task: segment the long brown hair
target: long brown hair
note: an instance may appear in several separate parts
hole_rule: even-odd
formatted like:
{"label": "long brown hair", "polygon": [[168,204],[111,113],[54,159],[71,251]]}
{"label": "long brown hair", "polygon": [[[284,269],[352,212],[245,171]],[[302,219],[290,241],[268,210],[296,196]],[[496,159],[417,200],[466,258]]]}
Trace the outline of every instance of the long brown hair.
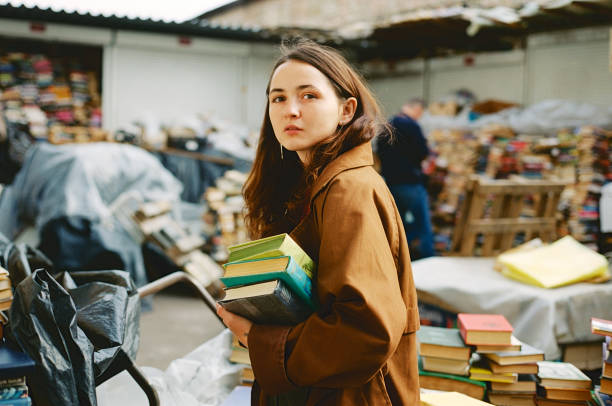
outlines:
{"label": "long brown hair", "polygon": [[338,97],[342,99],[354,96],[357,100],[357,108],[351,121],[337,129],[336,134],[313,147],[309,165],[304,168],[296,152],[284,149],[281,157],[281,146],[274,134],[269,115],[269,102],[267,103],[255,158],[252,169],[243,189],[246,208],[246,226],[252,238],[259,238],[285,232],[290,232],[298,223],[310,198],[310,187],[326,165],[344,152],[371,139],[386,128],[377,102],[360,75],[355,72],[343,56],[332,48],[304,39],[296,39],[281,46],[281,55],[272,70],[266,91],[267,96],[273,74],[280,65],[290,60],[295,60],[310,64],[326,76],[333,86]]}

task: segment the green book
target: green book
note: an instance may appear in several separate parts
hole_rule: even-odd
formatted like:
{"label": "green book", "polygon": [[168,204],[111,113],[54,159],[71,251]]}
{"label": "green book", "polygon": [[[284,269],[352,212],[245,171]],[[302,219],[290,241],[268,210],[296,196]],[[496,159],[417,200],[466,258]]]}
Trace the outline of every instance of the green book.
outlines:
{"label": "green book", "polygon": [[315,265],[311,258],[306,253],[287,233],[276,235],[228,247],[229,253],[228,262],[233,262],[270,257],[291,256],[312,280],[315,269]]}
{"label": "green book", "polygon": [[219,279],[228,287],[232,287],[279,279],[286,283],[288,287],[304,301],[311,309],[315,308],[312,298],[312,282],[303,269],[289,256],[283,256],[226,263],[223,266],[225,270],[224,276]]}
{"label": "green book", "polygon": [[571,363],[565,362],[539,361],[541,362],[537,362],[539,370],[538,372],[538,376],[540,380],[540,385],[558,388],[585,389],[591,389],[591,379]]}
{"label": "green book", "polygon": [[417,332],[417,337],[419,344],[420,355],[442,358],[446,358],[460,360],[469,360],[470,356],[471,348],[465,345],[458,329],[454,328],[447,328],[427,326],[422,326]]}
{"label": "green book", "polygon": [[420,387],[427,389],[446,391],[456,391],[478,399],[484,399],[487,386],[485,382],[473,380],[463,376],[456,375],[437,372],[426,371],[422,369],[422,363],[419,357],[419,377]]}

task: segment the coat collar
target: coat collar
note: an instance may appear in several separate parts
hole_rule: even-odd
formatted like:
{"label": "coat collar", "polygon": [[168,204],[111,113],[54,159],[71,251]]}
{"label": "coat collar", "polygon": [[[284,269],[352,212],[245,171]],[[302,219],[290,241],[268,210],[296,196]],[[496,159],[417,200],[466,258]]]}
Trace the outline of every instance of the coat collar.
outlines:
{"label": "coat collar", "polygon": [[372,166],[374,162],[373,159],[372,147],[370,142],[365,142],[343,153],[325,167],[322,173],[315,181],[312,188],[311,201],[323,189],[325,188],[330,181],[342,172],[351,169],[366,166]]}

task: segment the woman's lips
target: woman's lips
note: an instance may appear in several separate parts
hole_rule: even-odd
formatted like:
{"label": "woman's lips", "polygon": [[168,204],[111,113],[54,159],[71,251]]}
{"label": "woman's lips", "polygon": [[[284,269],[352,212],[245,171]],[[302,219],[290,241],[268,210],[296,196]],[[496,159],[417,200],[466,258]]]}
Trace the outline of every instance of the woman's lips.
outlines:
{"label": "woman's lips", "polygon": [[297,134],[303,130],[299,127],[292,125],[288,125],[290,126],[285,127],[284,132],[290,135],[294,135]]}

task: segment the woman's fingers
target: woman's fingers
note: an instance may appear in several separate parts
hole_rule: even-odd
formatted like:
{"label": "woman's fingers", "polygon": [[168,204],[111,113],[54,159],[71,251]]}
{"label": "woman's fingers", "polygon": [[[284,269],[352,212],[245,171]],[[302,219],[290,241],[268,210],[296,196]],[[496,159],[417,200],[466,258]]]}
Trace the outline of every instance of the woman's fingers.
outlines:
{"label": "woman's fingers", "polygon": [[242,344],[248,347],[248,334],[250,330],[253,323],[249,320],[243,317],[237,315],[228,311],[218,304],[217,305],[217,313],[222,319],[224,323],[237,337]]}

